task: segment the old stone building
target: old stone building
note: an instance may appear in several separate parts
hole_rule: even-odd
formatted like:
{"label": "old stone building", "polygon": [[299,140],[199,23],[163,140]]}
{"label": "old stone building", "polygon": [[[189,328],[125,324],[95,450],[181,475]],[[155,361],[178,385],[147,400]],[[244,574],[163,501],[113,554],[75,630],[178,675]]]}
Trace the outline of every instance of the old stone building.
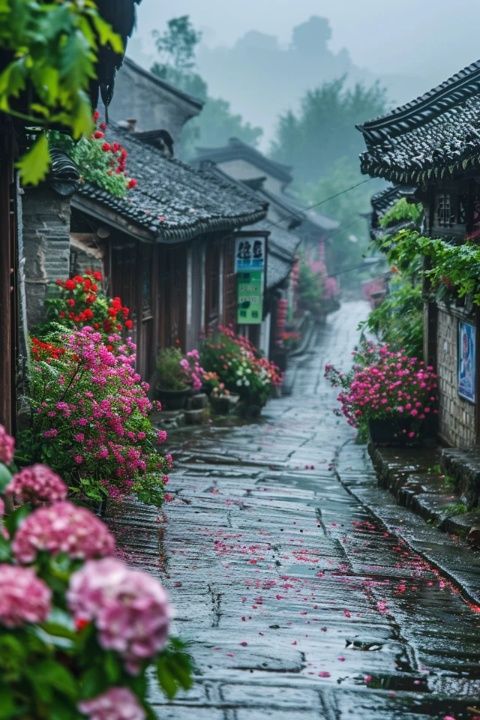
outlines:
{"label": "old stone building", "polygon": [[[380,118],[366,123],[361,128],[367,148],[361,157],[362,171],[372,176],[385,178],[401,188],[389,191],[392,196],[404,192],[425,206],[423,233],[458,246],[468,240],[476,241],[480,234],[480,135],[478,122],[480,107],[480,62],[475,62],[424,95]],[[440,395],[439,436],[448,444],[467,447],[478,443],[480,436],[478,405],[479,390],[478,351],[479,312],[467,297],[464,301],[453,298],[448,303],[430,295],[425,304],[425,357],[436,366],[439,375]],[[475,387],[468,398],[459,391],[459,375],[461,340],[466,332],[471,340],[475,361],[472,376]]]}
{"label": "old stone building", "polygon": [[202,102],[181,91],[140,66],[127,57],[117,75],[115,84],[116,92],[109,108],[109,116],[115,123],[132,121],[136,132],[158,131],[162,129],[167,130],[172,137],[174,142],[178,141],[182,129],[186,123],[200,113],[203,106]]}

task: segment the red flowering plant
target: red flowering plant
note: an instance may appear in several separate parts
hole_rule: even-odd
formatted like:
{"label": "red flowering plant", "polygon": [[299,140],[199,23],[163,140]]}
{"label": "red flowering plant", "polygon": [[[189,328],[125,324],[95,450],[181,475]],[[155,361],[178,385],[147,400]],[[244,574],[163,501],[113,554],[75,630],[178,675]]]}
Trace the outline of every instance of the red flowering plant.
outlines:
{"label": "red flowering plant", "polygon": [[171,609],[166,592],[158,580],[146,573],[131,568],[117,557],[115,539],[104,523],[88,510],[66,501],[68,487],[51,468],[39,464],[16,471],[14,465],[15,440],[0,425],[0,716],[6,720],[33,719],[97,720],[108,717],[123,720],[145,720],[157,717],[146,695],[155,673],[160,687],[170,699],[180,688],[187,689],[191,686],[191,661],[181,641],[170,636]]}
{"label": "red flowering plant", "polygon": [[264,406],[270,396],[274,387],[282,384],[282,376],[276,365],[261,355],[248,339],[238,335],[230,328],[221,326],[218,331],[209,336],[202,344],[200,357],[203,368],[209,373],[215,373],[224,387],[231,392],[238,394],[242,400],[251,405]]}
{"label": "red flowering plant", "polygon": [[[78,328],[89,326],[103,334],[105,338],[113,334],[124,334],[129,332],[133,326],[129,308],[124,305],[119,297],[109,298],[104,292],[102,287],[103,279],[102,272],[90,270],[81,275],[77,275],[66,280],[58,280],[49,289],[46,300],[47,323],[37,329],[36,334],[42,336],[49,333],[52,329],[52,323],[60,325],[66,328]],[[40,339],[35,339],[33,349],[41,350]]]}
{"label": "red flowering plant", "polygon": [[105,134],[107,124],[99,121],[100,117],[98,111],[95,111],[93,118],[96,127],[90,137],[85,137],[76,142],[69,137],[59,133],[51,133],[50,142],[52,146],[62,148],[68,153],[79,169],[83,181],[90,182],[104,189],[116,197],[125,197],[128,191],[137,186],[137,180],[127,174],[127,164],[128,152],[119,142],[107,140]]}
{"label": "red flowering plant", "polygon": [[427,418],[438,413],[437,404],[438,379],[432,366],[427,366],[422,360],[409,356],[402,351],[394,352],[386,345],[376,345],[372,343],[366,343],[363,347],[353,354],[354,362],[353,369],[345,373],[330,365],[325,366],[325,375],[332,385],[341,389],[338,399],[341,406],[341,411],[351,426],[365,428],[369,421],[392,419],[404,421],[402,432],[410,440],[415,440]]}
{"label": "red flowering plant", "polygon": [[119,335],[113,334],[105,337],[90,326],[70,331],[59,330],[44,338],[40,344],[34,340],[29,382],[30,391],[31,427],[21,435],[20,456],[23,463],[40,462],[48,464],[63,475],[72,493],[98,501],[108,497],[116,499],[135,494],[141,501],[158,506],[162,504],[167,475],[172,463],[171,456],[161,454],[159,444],[165,442],[165,433],[156,432],[150,419],[153,406],[147,395],[149,387],[135,370],[135,346],[128,337],[124,342]]}

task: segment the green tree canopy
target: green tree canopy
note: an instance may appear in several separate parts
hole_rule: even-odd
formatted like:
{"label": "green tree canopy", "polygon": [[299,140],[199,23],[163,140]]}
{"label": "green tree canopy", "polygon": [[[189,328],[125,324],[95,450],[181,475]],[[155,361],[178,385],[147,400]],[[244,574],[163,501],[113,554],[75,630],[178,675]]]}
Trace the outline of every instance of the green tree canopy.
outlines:
{"label": "green tree canopy", "polygon": [[153,32],[160,61],[155,62],[151,69],[153,73],[180,89],[196,97],[205,103],[202,113],[187,124],[183,131],[179,151],[182,156],[188,158],[194,156],[196,145],[217,146],[225,144],[230,137],[237,137],[248,143],[256,145],[262,134],[261,128],[255,127],[244,121],[242,116],[233,112],[228,102],[220,98],[214,98],[209,95],[207,83],[195,70],[196,64],[196,51],[202,34],[194,28],[188,16],[183,16],[169,20],[167,30],[161,34],[157,31]]}
{"label": "green tree canopy", "polygon": [[326,83],[305,95],[298,113],[289,111],[280,117],[275,138],[272,144],[271,154],[274,159],[294,167],[298,180],[303,183],[316,182],[320,176],[329,174],[341,158],[348,158],[356,163],[358,155],[363,149],[362,137],[355,125],[384,113],[386,108],[386,91],[377,83],[369,87],[357,83],[352,89],[346,86],[347,78],[345,77]]}

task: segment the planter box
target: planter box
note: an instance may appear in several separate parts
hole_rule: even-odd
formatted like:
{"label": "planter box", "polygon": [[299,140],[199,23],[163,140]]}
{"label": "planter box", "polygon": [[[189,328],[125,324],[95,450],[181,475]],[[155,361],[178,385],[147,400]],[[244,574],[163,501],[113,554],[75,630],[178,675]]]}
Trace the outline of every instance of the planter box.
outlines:
{"label": "planter box", "polygon": [[188,388],[184,390],[168,390],[160,388],[157,388],[156,394],[158,399],[161,403],[163,408],[167,410],[181,410],[185,408],[187,400],[191,393],[190,389]]}
{"label": "planter box", "polygon": [[369,420],[368,425],[370,439],[373,444],[379,446],[403,446],[418,442],[418,438],[408,438],[408,434],[412,429],[412,422],[410,418],[402,418],[386,418],[378,420]]}
{"label": "planter box", "polygon": [[[394,417],[368,421],[368,427],[371,443],[378,446],[393,447],[399,447],[409,445],[419,445],[424,440],[435,437],[436,422],[434,416],[432,416],[420,423],[413,418],[405,417]],[[413,431],[417,434],[414,438],[409,438],[407,435]]]}

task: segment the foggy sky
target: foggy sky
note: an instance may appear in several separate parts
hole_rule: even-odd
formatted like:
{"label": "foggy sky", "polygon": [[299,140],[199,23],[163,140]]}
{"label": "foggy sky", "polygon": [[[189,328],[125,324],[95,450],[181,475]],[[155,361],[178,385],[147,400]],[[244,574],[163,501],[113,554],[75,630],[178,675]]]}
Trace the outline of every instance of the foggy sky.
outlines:
{"label": "foggy sky", "polygon": [[347,47],[356,65],[376,73],[410,75],[415,74],[424,78],[427,85],[438,82],[479,57],[480,0],[357,0],[227,0],[143,0],[139,10],[138,36],[147,46],[151,45],[150,35],[153,28],[162,29],[169,18],[188,13],[197,27],[203,29],[205,42],[211,45],[230,45],[247,31],[253,29],[278,36],[284,43],[288,42],[292,27],[315,15],[329,18],[333,30],[332,49],[337,50]]}
{"label": "foggy sky", "polygon": [[[195,27],[203,32],[202,44],[198,54],[198,70],[207,82],[211,96],[223,98],[231,103],[232,110],[243,115],[244,119],[264,129],[264,148],[272,136],[279,115],[289,109],[297,110],[301,99],[306,91],[346,72],[351,82],[359,80],[369,84],[377,78],[387,89],[390,107],[401,104],[428,90],[462,68],[480,57],[480,44],[477,40],[480,29],[480,0],[331,0],[188,0],[142,0],[138,13],[138,29],[129,44],[128,53],[143,66],[149,68],[155,56],[152,29],[165,30],[168,19],[189,14]],[[268,59],[260,68],[253,55],[242,56],[238,49],[238,40],[251,30],[268,35],[274,44],[277,37],[281,48],[288,49],[293,28],[314,15],[328,19],[332,31],[327,53],[336,58],[338,72],[321,62],[316,66],[307,64],[307,71],[299,78],[300,67],[286,63],[281,69],[278,62],[270,74]]]}

